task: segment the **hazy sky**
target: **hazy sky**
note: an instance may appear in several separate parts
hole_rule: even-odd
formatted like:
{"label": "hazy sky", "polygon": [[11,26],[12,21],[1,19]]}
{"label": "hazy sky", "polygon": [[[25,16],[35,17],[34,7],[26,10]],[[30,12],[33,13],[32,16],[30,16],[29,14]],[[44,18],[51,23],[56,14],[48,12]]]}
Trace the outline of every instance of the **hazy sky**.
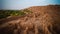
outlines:
{"label": "hazy sky", "polygon": [[38,6],[50,4],[60,4],[60,0],[0,0],[0,10],[1,8],[4,9],[19,9],[26,8],[32,6]]}

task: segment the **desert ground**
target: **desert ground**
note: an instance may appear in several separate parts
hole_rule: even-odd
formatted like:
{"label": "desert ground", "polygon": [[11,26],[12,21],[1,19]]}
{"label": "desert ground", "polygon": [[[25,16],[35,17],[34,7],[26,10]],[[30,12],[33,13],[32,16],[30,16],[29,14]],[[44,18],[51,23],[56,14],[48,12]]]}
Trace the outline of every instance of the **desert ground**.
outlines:
{"label": "desert ground", "polygon": [[[49,5],[47,6],[33,6],[22,10],[22,11],[26,10],[24,13],[26,14],[22,16],[9,16],[5,18],[0,19],[0,34],[60,34],[60,5]],[[31,11],[31,13],[29,13],[27,12]],[[27,11],[28,9],[29,11]]]}

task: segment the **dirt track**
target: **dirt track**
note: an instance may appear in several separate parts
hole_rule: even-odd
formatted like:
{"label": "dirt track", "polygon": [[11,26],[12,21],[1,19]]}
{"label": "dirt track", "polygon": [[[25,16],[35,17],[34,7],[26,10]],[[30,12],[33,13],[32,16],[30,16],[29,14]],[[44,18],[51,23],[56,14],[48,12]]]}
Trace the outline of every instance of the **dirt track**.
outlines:
{"label": "dirt track", "polygon": [[60,34],[60,6],[42,6],[38,7],[40,6],[34,6],[36,7],[31,7],[27,9],[31,11],[34,13],[26,15],[21,17],[21,16],[12,17],[1,20],[0,21],[1,25],[0,26],[0,33],[3,34]]}

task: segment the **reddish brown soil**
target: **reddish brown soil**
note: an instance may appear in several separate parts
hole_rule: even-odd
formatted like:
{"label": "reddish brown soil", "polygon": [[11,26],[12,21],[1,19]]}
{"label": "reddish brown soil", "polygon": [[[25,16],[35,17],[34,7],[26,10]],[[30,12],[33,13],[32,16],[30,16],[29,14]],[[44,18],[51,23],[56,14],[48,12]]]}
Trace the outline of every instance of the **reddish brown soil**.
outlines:
{"label": "reddish brown soil", "polygon": [[60,34],[60,4],[59,6],[57,5],[51,5],[47,6],[34,6],[27,9],[33,12],[30,14],[28,14],[24,16],[16,16],[4,19],[0,20],[0,24],[1,22],[0,27],[0,34]]}

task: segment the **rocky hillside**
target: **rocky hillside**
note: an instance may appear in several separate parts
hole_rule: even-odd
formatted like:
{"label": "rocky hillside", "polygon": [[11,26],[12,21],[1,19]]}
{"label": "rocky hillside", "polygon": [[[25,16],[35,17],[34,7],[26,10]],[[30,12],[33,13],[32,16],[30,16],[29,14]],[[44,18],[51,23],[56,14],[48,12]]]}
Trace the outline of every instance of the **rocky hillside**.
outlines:
{"label": "rocky hillside", "polygon": [[27,14],[23,16],[15,16],[7,18],[0,20],[0,23],[3,23],[1,24],[0,25],[0,34],[60,34],[60,5],[49,5],[47,6],[34,6],[23,10],[23,11],[26,10],[30,10],[28,11],[23,12]]}

